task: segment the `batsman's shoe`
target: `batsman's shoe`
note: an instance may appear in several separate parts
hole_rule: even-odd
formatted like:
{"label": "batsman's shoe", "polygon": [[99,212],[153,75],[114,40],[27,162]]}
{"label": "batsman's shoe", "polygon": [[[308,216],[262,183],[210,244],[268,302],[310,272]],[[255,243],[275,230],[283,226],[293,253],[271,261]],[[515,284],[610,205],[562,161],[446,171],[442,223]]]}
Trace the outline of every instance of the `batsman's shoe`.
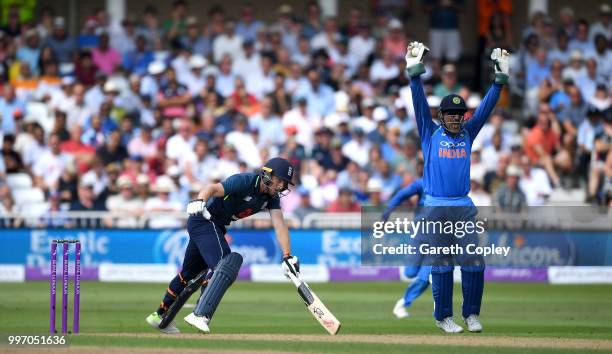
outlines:
{"label": "batsman's shoe", "polygon": [[210,330],[208,325],[209,321],[209,319],[205,316],[198,316],[196,315],[192,312],[183,319],[190,325],[198,329],[199,332],[206,334],[210,333]]}
{"label": "batsman's shoe", "polygon": [[436,321],[436,326],[446,333],[459,333],[463,332],[463,328],[455,323],[452,318],[453,317],[448,317],[440,321]]}
{"label": "batsman's shoe", "polygon": [[399,300],[398,300],[395,305],[393,309],[393,314],[399,319],[405,318],[410,316],[410,313],[406,310],[405,303],[404,299],[403,298]]}
{"label": "batsman's shoe", "polygon": [[162,317],[156,312],[151,313],[146,319],[146,321],[149,325],[163,333],[168,334],[176,334],[180,333],[179,329],[177,327],[175,322],[173,321],[165,328],[159,328],[159,324],[161,323],[162,319]]}
{"label": "batsman's shoe", "polygon": [[468,331],[473,332],[482,332],[483,328],[482,325],[479,320],[477,315],[472,314],[466,318],[464,318],[464,322],[466,323]]}

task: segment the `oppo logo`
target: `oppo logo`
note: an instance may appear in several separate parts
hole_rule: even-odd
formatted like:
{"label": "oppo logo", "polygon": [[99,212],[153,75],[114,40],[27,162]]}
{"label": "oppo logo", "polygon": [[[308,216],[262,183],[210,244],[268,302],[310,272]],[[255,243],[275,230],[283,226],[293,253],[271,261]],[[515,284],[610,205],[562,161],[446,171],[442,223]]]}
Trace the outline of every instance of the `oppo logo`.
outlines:
{"label": "oppo logo", "polygon": [[448,141],[440,141],[440,146],[453,149],[456,148],[461,147],[465,147],[466,145],[466,143],[462,141],[463,142],[458,142],[456,143]]}

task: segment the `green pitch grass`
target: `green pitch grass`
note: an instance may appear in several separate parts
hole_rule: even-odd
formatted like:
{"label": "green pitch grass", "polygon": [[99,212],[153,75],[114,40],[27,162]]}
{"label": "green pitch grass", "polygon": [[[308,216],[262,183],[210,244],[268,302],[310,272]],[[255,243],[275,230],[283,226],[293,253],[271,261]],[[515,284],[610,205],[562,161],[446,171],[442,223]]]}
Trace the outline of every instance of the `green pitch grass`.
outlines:
{"label": "green pitch grass", "polygon": [[[584,352],[595,350],[596,346],[559,348],[559,340],[580,339],[587,343],[603,343],[606,349],[612,348],[612,285],[486,284],[482,315],[485,332],[481,334],[464,333],[456,336],[443,335],[433,324],[431,291],[426,292],[410,309],[412,317],[399,321],[390,313],[394,303],[402,294],[406,284],[384,282],[311,284],[313,289],[343,324],[337,341],[328,342],[331,338],[308,312],[291,284],[273,284],[238,282],[228,292],[216,314],[211,329],[219,337],[199,335],[181,319],[191,310],[185,309],[177,316],[177,324],[185,336],[154,336],[156,332],[145,323],[144,318],[157,308],[165,289],[164,284],[143,284],[83,282],[81,286],[81,333],[69,338],[71,346],[151,348],[226,350],[244,352],[261,351],[325,353],[365,353],[448,352],[452,350],[512,353],[520,350],[508,343],[499,346],[486,341],[514,337],[517,344],[536,339],[542,343],[536,348],[529,348],[528,352]],[[47,282],[2,283],[0,334],[48,333],[49,291]],[[431,343],[439,337],[440,341],[465,337],[472,342],[469,347],[455,343]],[[455,284],[455,319],[460,322],[460,284]],[[380,337],[380,343],[372,342],[367,335],[390,335],[395,341]],[[61,295],[57,295],[57,327],[60,328]],[[414,336],[412,344],[401,342],[402,336]],[[302,338],[287,339],[282,336],[306,335]],[[222,334],[245,334],[243,339]],[[430,340],[419,345],[419,336]],[[261,338],[254,334],[275,334]],[[349,341],[342,341],[342,335],[351,337]],[[472,345],[484,341],[483,345]]]}

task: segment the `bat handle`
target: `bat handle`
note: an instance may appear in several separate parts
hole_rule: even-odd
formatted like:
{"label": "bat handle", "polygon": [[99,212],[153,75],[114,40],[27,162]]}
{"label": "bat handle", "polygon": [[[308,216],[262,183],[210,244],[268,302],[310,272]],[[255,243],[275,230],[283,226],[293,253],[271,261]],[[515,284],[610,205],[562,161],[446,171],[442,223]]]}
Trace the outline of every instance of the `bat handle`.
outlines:
{"label": "bat handle", "polygon": [[290,279],[298,289],[301,284],[301,282],[292,272],[291,274],[289,271],[288,276]]}

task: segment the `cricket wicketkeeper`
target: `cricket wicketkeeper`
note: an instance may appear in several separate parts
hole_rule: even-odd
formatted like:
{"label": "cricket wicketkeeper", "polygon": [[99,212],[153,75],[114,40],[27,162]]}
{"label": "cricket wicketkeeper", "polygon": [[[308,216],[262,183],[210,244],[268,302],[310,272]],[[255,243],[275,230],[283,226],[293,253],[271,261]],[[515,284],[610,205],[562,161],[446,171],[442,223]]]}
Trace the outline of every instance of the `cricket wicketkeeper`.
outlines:
{"label": "cricket wicketkeeper", "polygon": [[[508,52],[498,48],[493,50],[491,57],[495,68],[495,81],[472,117],[466,121],[463,116],[467,110],[466,103],[462,97],[452,94],[442,98],[438,118],[440,125],[433,122],[420,77],[426,71],[422,60],[428,49],[420,42],[411,42],[408,47],[405,58],[407,71],[410,77],[412,96],[424,159],[423,187],[425,195],[424,208],[438,208],[435,213],[441,213],[440,209],[451,207],[475,208],[468,194],[470,187],[470,159],[472,143],[496,104],[503,86],[508,81]],[[438,327],[448,333],[458,333],[464,330],[453,321],[452,295],[453,291],[453,259],[448,262],[434,264],[431,271],[434,302],[434,316]],[[465,265],[461,263],[463,303],[462,316],[470,332],[482,332],[482,326],[478,318],[480,311],[484,286],[484,260],[480,259]],[[458,220],[463,215],[449,215]]]}
{"label": "cricket wicketkeeper", "polygon": [[190,295],[202,286],[203,290],[194,311],[185,317],[185,321],[203,333],[210,333],[209,324],[216,309],[226,291],[236,278],[242,262],[241,254],[232,252],[225,238],[226,228],[231,222],[247,217],[265,209],[269,211],[278,242],[284,254],[282,265],[284,274],[292,273],[299,277],[299,263],[297,257],[291,255],[289,234],[280,205],[280,198],[289,192],[288,188],[292,181],[294,169],[286,159],[272,157],[258,173],[241,173],[229,177],[221,183],[209,184],[199,193],[198,198],[189,202],[187,208],[188,217],[187,224],[189,239],[181,271],[170,283],[159,308],[146,318],[147,323],[164,333],[180,333],[173,319]]}

